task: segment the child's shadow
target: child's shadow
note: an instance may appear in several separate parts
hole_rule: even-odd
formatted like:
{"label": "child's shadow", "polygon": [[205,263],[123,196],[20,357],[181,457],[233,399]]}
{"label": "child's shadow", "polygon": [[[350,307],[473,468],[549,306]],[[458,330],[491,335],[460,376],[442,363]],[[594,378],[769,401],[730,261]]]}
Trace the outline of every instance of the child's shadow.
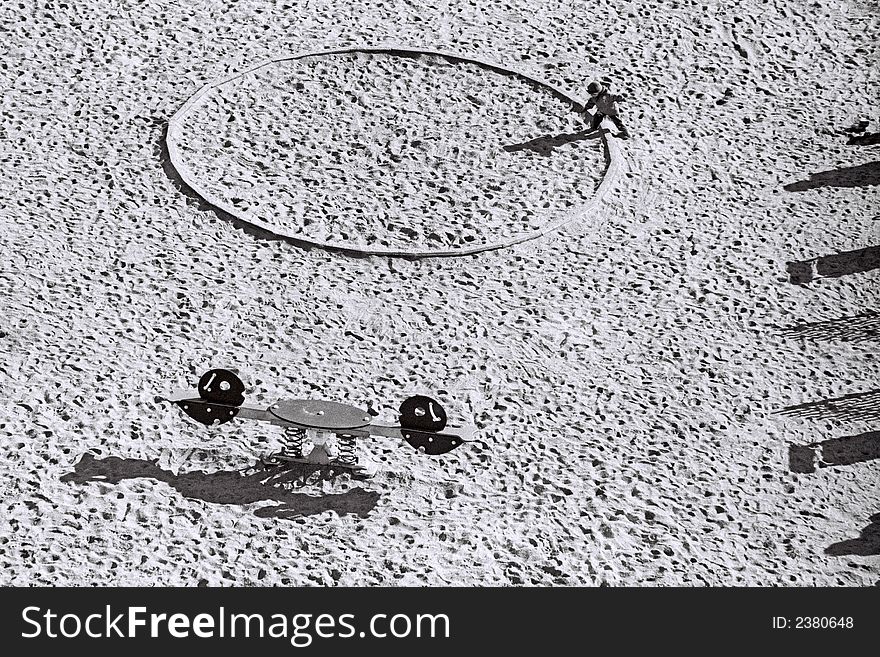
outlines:
{"label": "child's shadow", "polygon": [[342,493],[316,496],[290,491],[280,485],[307,476],[315,470],[312,466],[308,472],[294,464],[266,468],[259,466],[243,471],[225,471],[210,473],[195,471],[177,475],[161,468],[153,461],[116,457],[98,458],[87,452],[74,467],[74,471],[63,476],[60,481],[80,483],[99,481],[114,484],[125,479],[146,477],[166,483],[186,497],[202,500],[209,503],[242,505],[262,501],[279,502],[277,506],[265,506],[253,511],[258,517],[291,519],[320,513],[330,510],[340,515],[351,514],[365,518],[376,506],[380,494],[357,487]]}
{"label": "child's shadow", "polygon": [[508,152],[515,152],[525,150],[529,150],[537,153],[543,156],[548,156],[552,154],[553,150],[567,144],[584,140],[601,138],[603,130],[599,129],[596,130],[589,129],[578,132],[566,134],[565,133],[554,136],[548,135],[542,136],[523,143],[504,146],[502,149]]}

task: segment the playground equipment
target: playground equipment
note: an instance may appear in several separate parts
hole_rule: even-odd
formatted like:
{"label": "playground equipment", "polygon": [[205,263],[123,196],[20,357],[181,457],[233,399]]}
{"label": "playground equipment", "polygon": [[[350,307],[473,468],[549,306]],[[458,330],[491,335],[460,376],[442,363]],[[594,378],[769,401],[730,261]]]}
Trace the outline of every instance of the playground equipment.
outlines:
{"label": "playground equipment", "polygon": [[472,439],[474,428],[469,426],[447,427],[447,416],[441,405],[430,397],[419,395],[408,397],[399,406],[398,426],[373,423],[375,412],[336,402],[324,400],[296,399],[281,400],[265,408],[244,405],[244,384],[234,371],[226,369],[212,369],[202,374],[196,389],[171,393],[164,398],[180,407],[191,418],[207,426],[219,425],[237,418],[258,420],[282,427],[284,432],[282,450],[265,460],[270,464],[293,462],[347,469],[364,476],[375,474],[375,467],[361,460],[357,451],[357,440],[375,436],[400,438],[423,454],[442,455]]}

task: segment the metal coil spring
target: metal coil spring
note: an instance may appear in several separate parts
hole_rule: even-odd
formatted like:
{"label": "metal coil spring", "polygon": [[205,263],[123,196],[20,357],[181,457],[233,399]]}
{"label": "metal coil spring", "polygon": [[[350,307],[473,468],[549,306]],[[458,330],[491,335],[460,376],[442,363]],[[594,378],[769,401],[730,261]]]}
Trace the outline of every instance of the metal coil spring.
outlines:
{"label": "metal coil spring", "polygon": [[338,455],[336,460],[340,463],[347,465],[357,465],[358,461],[356,441],[357,437],[351,434],[336,434],[337,442]]}
{"label": "metal coil spring", "polygon": [[282,439],[282,449],[281,451],[284,456],[295,458],[303,458],[303,452],[306,439],[306,430],[301,428],[291,427],[285,427]]}

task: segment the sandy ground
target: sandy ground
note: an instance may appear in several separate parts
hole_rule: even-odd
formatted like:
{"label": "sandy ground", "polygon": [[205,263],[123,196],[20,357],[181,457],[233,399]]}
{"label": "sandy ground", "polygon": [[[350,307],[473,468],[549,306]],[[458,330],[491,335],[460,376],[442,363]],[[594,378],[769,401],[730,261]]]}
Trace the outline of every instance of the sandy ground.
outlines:
{"label": "sandy ground", "polygon": [[[880,580],[880,423],[878,176],[877,37],[876,3],[751,1],[729,8],[714,2],[347,3],[98,2],[2,3],[0,231],[2,433],[0,541],[2,584],[219,585],[874,585]],[[482,56],[547,78],[581,98],[590,79],[609,75],[627,98],[627,172],[598,215],[540,240],[502,250],[453,259],[360,258],[292,245],[234,223],[188,195],[162,158],[166,122],[200,86],[277,54],[387,41]],[[156,397],[167,388],[189,387],[211,366],[238,366],[252,404],[292,397],[317,397],[362,405],[371,399],[386,420],[407,394],[428,393],[443,402],[451,417],[476,423],[479,440],[442,457],[428,458],[388,438],[364,445],[383,470],[373,479],[294,483],[286,473],[262,471],[257,458],[278,447],[278,430],[251,422],[206,429]],[[584,140],[560,145],[546,160],[582,152],[592,166],[551,176],[561,189],[591,189],[602,175],[597,143]],[[864,145],[846,143],[861,120]],[[327,148],[347,142],[344,123]]]}
{"label": "sandy ground", "polygon": [[[217,207],[242,220],[298,240],[375,255],[443,254],[463,255],[543,234],[587,213],[597,190],[592,178],[613,177],[619,169],[617,149],[606,152],[599,133],[586,129],[582,103],[548,84],[503,68],[428,52],[390,50],[311,53],[276,58],[200,90],[170,121],[166,140],[170,162],[182,182]],[[579,148],[563,146],[590,140]],[[455,93],[438,94],[440,88]]]}

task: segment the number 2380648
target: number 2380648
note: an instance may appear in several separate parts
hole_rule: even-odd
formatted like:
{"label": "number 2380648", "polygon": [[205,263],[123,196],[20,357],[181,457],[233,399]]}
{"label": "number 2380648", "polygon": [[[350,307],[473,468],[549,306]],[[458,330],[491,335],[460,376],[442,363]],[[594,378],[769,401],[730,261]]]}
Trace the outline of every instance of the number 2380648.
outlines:
{"label": "number 2380648", "polygon": [[851,617],[838,617],[798,616],[793,618],[777,617],[773,619],[773,628],[778,629],[850,629],[854,627],[854,619]]}

